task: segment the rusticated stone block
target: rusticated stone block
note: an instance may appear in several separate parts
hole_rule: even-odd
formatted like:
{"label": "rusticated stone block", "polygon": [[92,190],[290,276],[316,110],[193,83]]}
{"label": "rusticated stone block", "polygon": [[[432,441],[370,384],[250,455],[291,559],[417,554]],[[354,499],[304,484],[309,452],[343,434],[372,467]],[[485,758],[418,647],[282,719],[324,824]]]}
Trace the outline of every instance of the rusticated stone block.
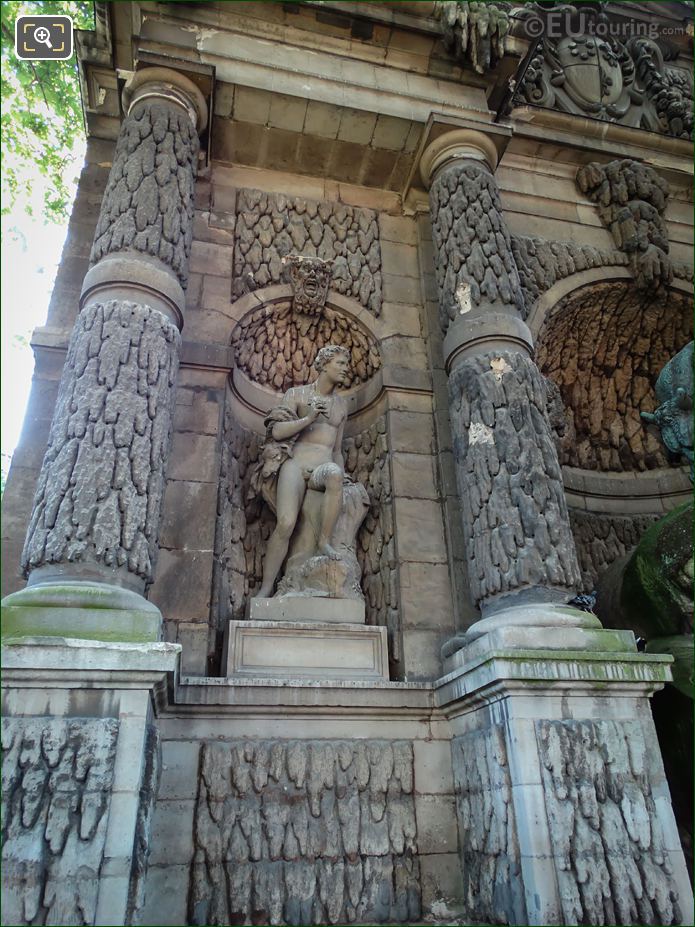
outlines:
{"label": "rusticated stone block", "polygon": [[451,420],[472,597],[476,602],[526,586],[542,585],[573,590],[579,585],[580,578],[564,493],[562,477],[547,412],[547,397],[545,381],[531,359],[519,353],[503,352],[476,355],[453,369],[449,382]]}
{"label": "rusticated stone block", "polygon": [[189,922],[193,924],[268,923],[273,924],[404,923],[420,916],[420,885],[413,787],[413,757],[411,743],[380,741],[241,741],[203,744],[200,783],[194,818],[195,854],[191,871]]}
{"label": "rusticated stone block", "polygon": [[559,301],[543,324],[537,341],[537,361],[541,370],[559,389],[564,407],[564,434],[559,438],[561,464],[591,470],[618,471],[649,470],[668,466],[666,452],[658,436],[648,429],[640,417],[640,412],[653,410],[657,403],[654,393],[654,384],[664,364],[692,338],[692,298],[676,290],[644,296],[628,281],[594,283],[578,290]]}
{"label": "rusticated stone block", "polygon": [[198,136],[188,115],[177,105],[158,100],[136,108],[126,119],[121,129],[112,167],[103,200],[90,260],[93,265],[107,254],[130,250],[157,257],[174,271],[182,285],[186,285],[188,259],[191,247],[194,206],[195,175],[199,145]]}
{"label": "rusticated stone block", "polygon": [[445,332],[450,322],[457,318],[465,305],[508,305],[514,307],[525,317],[526,311],[518,272],[512,251],[510,236],[502,214],[498,188],[494,177],[479,165],[471,163],[460,163],[442,170],[431,186],[432,231],[436,260],[436,277],[439,290],[441,327]]}
{"label": "rusticated stone block", "polygon": [[557,870],[564,923],[619,924],[683,924],[676,885],[672,872],[652,788],[648,745],[642,725],[636,721],[556,721],[537,721],[535,727],[541,761],[544,795],[554,853],[564,862]]}
{"label": "rusticated stone block", "polygon": [[173,390],[178,368],[179,333],[175,326],[156,310],[130,302],[112,300],[88,305],[79,315],[69,345],[65,366],[22,559],[25,571],[45,564],[71,562],[98,562],[108,567],[127,571],[149,581],[157,554],[157,540],[165,467],[169,452],[173,403]]}
{"label": "rusticated stone block", "polygon": [[3,780],[2,818],[3,864],[2,871],[3,901],[3,923],[20,925],[43,924],[94,924],[101,864],[103,860],[111,786],[113,781],[118,723],[115,719],[4,718],[2,722]]}
{"label": "rusticated stone block", "polygon": [[234,296],[242,296],[251,280],[253,289],[282,281],[284,274],[282,258],[292,253],[333,261],[333,288],[340,293],[354,298],[378,317],[382,301],[381,252],[377,216],[374,210],[357,208],[338,203],[308,199],[241,188],[237,193],[237,207],[232,292]]}

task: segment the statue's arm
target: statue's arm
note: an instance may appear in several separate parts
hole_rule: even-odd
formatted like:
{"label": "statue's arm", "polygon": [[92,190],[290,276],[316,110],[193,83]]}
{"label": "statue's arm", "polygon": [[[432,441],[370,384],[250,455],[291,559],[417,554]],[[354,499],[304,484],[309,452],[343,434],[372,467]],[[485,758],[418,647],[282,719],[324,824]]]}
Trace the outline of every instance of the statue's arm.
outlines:
{"label": "statue's arm", "polygon": [[[301,418],[296,418],[289,421],[280,421],[275,423],[272,427],[272,438],[277,441],[284,441],[293,437],[298,434],[315,421],[320,413],[320,409],[311,406],[307,415]],[[281,408],[287,409],[297,415],[297,400],[291,389],[284,397]]]}

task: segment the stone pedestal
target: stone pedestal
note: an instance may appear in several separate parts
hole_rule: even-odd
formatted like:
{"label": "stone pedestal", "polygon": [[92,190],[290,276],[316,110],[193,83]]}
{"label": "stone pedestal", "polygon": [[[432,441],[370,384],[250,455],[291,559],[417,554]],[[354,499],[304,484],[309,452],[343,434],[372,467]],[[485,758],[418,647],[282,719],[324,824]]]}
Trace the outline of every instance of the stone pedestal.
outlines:
{"label": "stone pedestal", "polygon": [[452,751],[466,913],[473,922],[528,924],[692,924],[692,895],[647,697],[670,680],[669,657],[637,654],[630,633],[573,627],[536,629],[501,625],[470,641],[447,659],[447,673],[437,683],[437,699],[453,727]]}
{"label": "stone pedestal", "polygon": [[355,624],[365,625],[365,605],[363,600],[351,599],[340,599],[304,596],[277,596],[272,598],[259,598],[249,599],[245,616],[251,621],[304,622]]}
{"label": "stone pedestal", "polygon": [[156,796],[159,764],[158,734],[152,724],[158,701],[165,696],[167,680],[175,674],[180,646],[169,644],[116,644],[73,639],[25,637],[2,648],[3,717],[2,722],[3,774],[3,923],[123,925],[135,922],[143,899],[150,820]]}
{"label": "stone pedestal", "polygon": [[229,622],[226,643],[226,655],[223,662],[228,677],[295,678],[323,680],[330,679],[378,679],[389,681],[387,628],[344,623],[275,621],[259,621]]}

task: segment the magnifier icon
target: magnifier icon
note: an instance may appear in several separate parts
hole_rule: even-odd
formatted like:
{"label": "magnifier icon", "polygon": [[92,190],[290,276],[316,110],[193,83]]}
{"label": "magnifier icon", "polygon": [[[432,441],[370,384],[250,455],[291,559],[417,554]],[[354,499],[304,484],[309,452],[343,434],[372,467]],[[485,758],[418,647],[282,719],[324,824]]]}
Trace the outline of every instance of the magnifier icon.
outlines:
{"label": "magnifier icon", "polygon": [[53,47],[50,40],[50,32],[47,27],[42,26],[38,26],[34,33],[34,40],[45,45],[50,49],[54,48]]}

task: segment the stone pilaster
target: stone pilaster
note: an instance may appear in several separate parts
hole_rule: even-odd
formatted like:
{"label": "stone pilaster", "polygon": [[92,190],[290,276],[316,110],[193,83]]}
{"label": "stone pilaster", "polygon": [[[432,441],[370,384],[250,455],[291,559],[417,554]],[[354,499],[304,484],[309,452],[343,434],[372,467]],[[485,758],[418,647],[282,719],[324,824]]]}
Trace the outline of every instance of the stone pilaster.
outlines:
{"label": "stone pilaster", "polygon": [[198,131],[206,122],[206,104],[199,90],[183,75],[161,68],[149,68],[135,74],[123,92],[126,111],[92,247],[92,265],[84,280],[80,310],[70,341],[47,450],[42,467],[23,554],[23,568],[29,580],[26,589],[7,598],[4,604],[5,635],[45,634],[111,640],[150,640],[159,638],[161,615],[141,596],[153,573],[158,551],[158,532],[168,456],[194,208],[193,200],[199,144]]}
{"label": "stone pilaster", "polygon": [[[449,404],[472,597],[486,617],[511,606],[527,603],[567,603],[579,581],[579,570],[565,501],[560,468],[547,414],[545,381],[532,360],[532,337],[524,321],[525,311],[521,287],[494,175],[498,152],[490,138],[476,131],[455,130],[437,139],[424,153],[420,170],[429,189],[445,360],[449,378]],[[587,620],[577,612],[573,619],[581,623]]]}

